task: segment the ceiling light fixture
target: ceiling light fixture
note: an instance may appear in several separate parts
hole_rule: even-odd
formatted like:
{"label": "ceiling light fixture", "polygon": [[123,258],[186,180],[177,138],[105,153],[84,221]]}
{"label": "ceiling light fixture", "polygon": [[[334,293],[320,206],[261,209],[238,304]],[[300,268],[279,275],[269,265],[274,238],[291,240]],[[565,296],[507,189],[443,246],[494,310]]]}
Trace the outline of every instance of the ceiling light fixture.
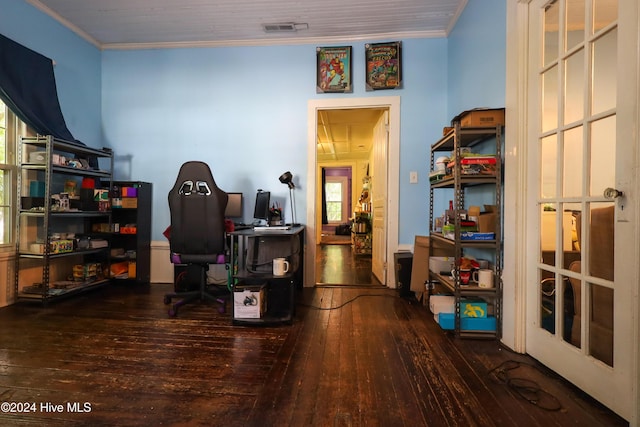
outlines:
{"label": "ceiling light fixture", "polygon": [[267,33],[279,33],[296,32],[300,30],[307,30],[309,27],[308,23],[300,23],[287,22],[283,23],[278,23],[262,24],[263,30]]}

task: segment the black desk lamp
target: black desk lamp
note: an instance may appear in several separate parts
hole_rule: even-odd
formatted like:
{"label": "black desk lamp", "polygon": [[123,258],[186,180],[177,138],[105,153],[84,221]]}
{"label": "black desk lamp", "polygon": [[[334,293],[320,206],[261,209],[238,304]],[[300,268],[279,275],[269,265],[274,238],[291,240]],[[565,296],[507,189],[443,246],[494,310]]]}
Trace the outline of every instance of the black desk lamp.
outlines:
{"label": "black desk lamp", "polygon": [[293,176],[289,170],[280,176],[279,179],[281,183],[285,184],[289,187],[292,216],[292,226],[300,225],[296,221],[296,215],[294,198],[293,194],[293,190],[295,186],[293,182]]}

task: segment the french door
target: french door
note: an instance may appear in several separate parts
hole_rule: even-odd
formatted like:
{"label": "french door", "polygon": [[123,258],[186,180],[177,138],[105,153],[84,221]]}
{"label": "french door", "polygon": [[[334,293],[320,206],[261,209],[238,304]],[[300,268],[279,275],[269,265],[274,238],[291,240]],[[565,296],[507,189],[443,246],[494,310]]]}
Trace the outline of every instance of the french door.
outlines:
{"label": "french door", "polygon": [[636,69],[637,52],[627,52],[625,47],[637,45],[638,0],[534,0],[529,3],[528,105],[527,158],[527,240],[532,243],[527,255],[527,315],[526,344],[527,352],[627,419],[633,419],[637,410],[633,358],[637,353],[637,331],[633,324],[636,307],[633,296],[637,291],[638,253],[636,247],[638,225],[632,197],[637,186],[634,176],[637,115],[637,76],[627,79],[625,68]]}

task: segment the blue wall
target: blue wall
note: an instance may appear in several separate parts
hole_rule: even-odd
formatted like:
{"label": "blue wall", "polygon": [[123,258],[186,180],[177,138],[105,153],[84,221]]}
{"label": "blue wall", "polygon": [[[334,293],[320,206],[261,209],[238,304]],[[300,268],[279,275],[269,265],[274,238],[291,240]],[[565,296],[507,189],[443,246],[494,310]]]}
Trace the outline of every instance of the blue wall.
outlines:
{"label": "blue wall", "polygon": [[[219,187],[229,191],[240,191],[246,194],[245,216],[249,218],[256,188],[268,190],[287,207],[288,189],[277,180],[281,173],[289,169],[295,175],[297,219],[306,218],[307,190],[312,183],[306,183],[308,150],[307,104],[309,99],[334,97],[401,96],[401,135],[400,177],[408,177],[410,170],[420,170],[426,178],[428,137],[438,132],[446,116],[446,39],[403,40],[404,68],[404,90],[366,92],[364,88],[364,43],[353,43],[354,90],[352,94],[317,94],[315,87],[315,45],[256,47],[173,49],[134,51],[106,51],[103,55],[103,120],[105,143],[123,157],[116,167],[118,178],[147,180],[154,183],[154,240],[169,222],[165,196],[172,185],[180,165],[186,160],[199,159],[210,164]],[[401,188],[401,241],[412,242],[416,232],[425,233],[426,198],[423,185]],[[419,210],[412,200],[425,200]]]}
{"label": "blue wall", "polygon": [[9,38],[55,61],[54,70],[59,99],[67,126],[75,138],[93,147],[103,146],[101,131],[101,51],[54,20],[23,1],[9,0],[0,0],[0,33]]}
{"label": "blue wall", "polygon": [[[160,240],[169,220],[166,197],[182,162],[196,158],[209,163],[219,186],[228,191],[243,191],[247,197],[244,214],[249,217],[256,188],[271,190],[273,198],[287,205],[288,189],[277,180],[282,171],[291,170],[299,188],[296,192],[298,220],[306,217],[307,174],[307,105],[309,99],[340,97],[401,96],[401,139],[399,171],[400,183],[399,244],[413,244],[414,236],[428,234],[428,200],[429,146],[440,137],[443,127],[460,111],[477,106],[504,106],[506,0],[471,0],[448,39],[403,39],[403,88],[398,90],[366,92],[364,88],[364,42],[344,42],[353,47],[353,68],[354,92],[350,94],[315,94],[315,45],[140,50],[134,51],[100,51],[30,5],[12,0],[0,0],[0,33],[55,60],[60,101],[68,126],[77,138],[92,146],[113,148],[116,155],[115,178],[148,181],[154,184],[153,239]],[[419,184],[409,184],[409,171],[419,171]]]}
{"label": "blue wall", "polygon": [[449,72],[448,91],[448,117],[452,118],[463,111],[480,107],[501,108],[505,106],[506,76],[506,0],[470,0],[448,38],[448,68]]}

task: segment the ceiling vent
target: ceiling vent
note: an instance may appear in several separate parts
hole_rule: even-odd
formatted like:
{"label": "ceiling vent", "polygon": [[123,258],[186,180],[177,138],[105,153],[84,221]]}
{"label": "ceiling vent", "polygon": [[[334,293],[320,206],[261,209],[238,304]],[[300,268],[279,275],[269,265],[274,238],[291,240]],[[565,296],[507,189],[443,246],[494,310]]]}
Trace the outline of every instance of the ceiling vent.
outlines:
{"label": "ceiling vent", "polygon": [[271,24],[262,24],[263,28],[266,33],[281,33],[296,32],[300,30],[304,30],[308,29],[308,24],[304,23],[273,23]]}

